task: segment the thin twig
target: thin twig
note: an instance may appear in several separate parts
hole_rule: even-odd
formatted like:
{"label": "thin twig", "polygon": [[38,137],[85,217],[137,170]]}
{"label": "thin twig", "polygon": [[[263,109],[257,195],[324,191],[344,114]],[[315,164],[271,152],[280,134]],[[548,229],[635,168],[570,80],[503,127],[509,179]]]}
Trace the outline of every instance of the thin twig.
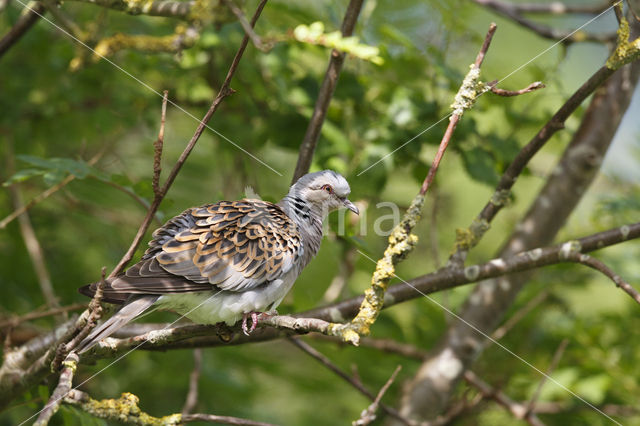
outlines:
{"label": "thin twig", "polygon": [[154,196],[161,196],[159,184],[161,170],[161,162],[164,140],[164,135],[168,94],[167,89],[163,93],[163,98],[161,112],[161,122],[158,137],[154,143],[154,155],[153,168],[152,187]]}
{"label": "thin twig", "polygon": [[539,293],[533,298],[527,302],[525,306],[517,310],[515,314],[511,317],[501,326],[494,331],[491,336],[492,340],[498,340],[502,338],[521,320],[547,298],[550,294],[548,290],[546,290]]}
{"label": "thin twig", "polygon": [[79,359],[77,354],[71,351],[63,362],[58,384],[52,393],[50,399],[40,413],[34,426],[43,426],[47,425],[52,416],[57,412],[64,398],[72,388],[73,377],[76,370]]}
{"label": "thin twig", "polygon": [[540,396],[542,389],[544,385],[547,381],[550,376],[557,366],[570,340],[564,338],[556,350],[549,366],[539,383],[527,406],[527,413],[530,414],[535,412],[535,406],[537,401]]}
{"label": "thin twig", "polygon": [[[446,150],[457,125],[465,109],[455,109],[449,120],[449,124],[442,138],[437,152],[433,160],[427,175],[424,180],[420,190],[420,195],[425,195],[434,178],[440,163]],[[486,35],[482,46],[478,53],[475,61],[473,67],[475,70],[479,70],[490,45],[494,34],[497,28],[496,23],[491,23]],[[459,93],[464,90],[464,83]],[[459,99],[457,95],[455,99]]]}
{"label": "thin twig", "polygon": [[[76,175],[70,174],[59,183],[47,189],[35,197],[25,204],[19,209],[15,210],[1,221],[0,222],[0,229],[4,229],[8,224],[21,214],[47,198],[64,187],[76,178]],[[101,150],[86,163],[91,166],[97,162],[103,154]]]}
{"label": "thin twig", "polygon": [[200,413],[196,414],[190,414],[182,416],[181,420],[185,423],[193,422],[197,421],[201,422],[218,423],[230,425],[245,426],[276,426],[270,423],[260,422],[247,419],[240,418],[227,416],[223,416],[208,414],[203,414]]}
{"label": "thin twig", "polygon": [[[58,349],[57,359],[60,359],[63,353],[65,355],[74,349],[90,332],[97,324],[103,313],[103,309],[101,304],[103,296],[103,291],[106,285],[105,277],[106,275],[106,267],[102,267],[101,274],[101,280],[97,283],[96,291],[87,309],[89,313],[86,323],[77,335],[67,342],[61,345]],[[53,361],[54,367],[57,363],[57,360]]]}
{"label": "thin twig", "polygon": [[479,390],[485,398],[492,399],[504,407],[513,415],[518,419],[524,420],[533,426],[542,426],[545,424],[534,414],[528,412],[526,406],[523,404],[513,400],[503,392],[494,388],[479,378],[476,374],[469,370],[466,370],[464,374],[465,381]]}
{"label": "thin twig", "polygon": [[246,35],[248,35],[255,47],[260,50],[266,53],[271,47],[265,44],[264,44],[260,37],[256,34],[252,26],[250,25],[241,9],[231,0],[223,0],[224,4],[229,8],[236,17],[241,25]]}
{"label": "thin twig", "polygon": [[86,40],[86,36],[84,32],[58,5],[54,0],[42,0],[47,9],[53,16],[57,24],[65,30],[75,38],[81,40]]}
{"label": "thin twig", "polygon": [[483,0],[482,3],[486,5],[494,4],[518,13],[562,14],[597,14],[608,8],[611,5],[609,0],[594,5],[566,4],[559,1],[553,1],[550,3],[509,3],[497,0]]}
{"label": "thin twig", "polygon": [[341,250],[340,262],[338,268],[338,272],[333,279],[322,297],[322,301],[325,303],[332,303],[340,298],[350,277],[352,276],[355,269],[355,263],[357,256],[357,251],[355,246],[344,239],[339,239]]}
{"label": "thin twig", "polygon": [[[377,398],[357,380],[354,379],[331,362],[328,358],[305,342],[298,338],[293,338],[289,337],[287,340],[304,352],[308,354],[355,388],[361,393],[373,401]],[[380,404],[380,407],[389,415],[408,425],[412,424],[409,420],[400,415],[395,409],[384,404]]]}
{"label": "thin twig", "polygon": [[605,264],[601,261],[588,255],[579,253],[572,253],[568,256],[567,260],[585,265],[600,272],[612,280],[616,286],[620,288],[628,294],[633,299],[638,303],[640,303],[640,293],[627,282],[619,275],[612,270]]}
{"label": "thin twig", "polygon": [[[19,228],[32,264],[38,280],[38,282],[46,304],[50,308],[59,308],[60,306],[52,284],[51,278],[47,268],[43,250],[37,237],[28,214],[24,212],[18,216]],[[22,209],[24,205],[21,193],[16,185],[10,185],[9,190],[14,210],[17,211]],[[15,169],[13,147],[11,141],[6,144],[8,152],[6,167],[10,174],[14,173]]]}
{"label": "thin twig", "polygon": [[34,25],[45,12],[45,7],[42,3],[36,2],[31,2],[26,6],[25,10],[18,20],[4,36],[0,40],[0,58],[16,43],[20,40],[25,33]]}
{"label": "thin twig", "polygon": [[541,82],[534,82],[525,88],[518,90],[509,90],[497,88],[496,85],[498,81],[497,80],[488,84],[491,88],[490,91],[495,94],[500,96],[507,97],[517,96],[528,93],[540,89],[547,87]]}
{"label": "thin twig", "polygon": [[[159,195],[156,195],[129,248],[121,260],[108,277],[112,278],[121,272],[132,258],[134,253],[144,237],[154,215],[167,192],[205,129],[207,124],[223,100],[235,91],[230,87],[231,81],[238,67],[239,62],[247,46],[250,37],[246,33],[234,58],[224,81],[217,95],[206,114],[200,122],[194,134],[170,172],[163,186],[161,187]],[[263,9],[266,4],[267,0],[261,0],[257,8],[251,21],[251,26],[254,26]]]}
{"label": "thin twig", "polygon": [[19,316],[0,322],[0,329],[7,327],[14,327],[24,322],[59,314],[62,313],[84,309],[87,307],[87,303],[77,303],[68,306],[64,306],[47,310],[42,312],[31,312],[22,316]]}
{"label": "thin twig", "polygon": [[[336,87],[346,54],[334,49],[331,53],[331,57],[314,108],[311,118],[300,146],[298,159],[292,180],[292,183],[296,182],[299,178],[308,172],[311,165],[312,159],[329,105]],[[346,10],[341,29],[342,37],[348,37],[352,35],[358,17],[364,0],[351,0],[348,5]]]}
{"label": "thin twig", "polygon": [[197,404],[198,400],[198,383],[200,375],[202,360],[202,348],[197,348],[193,350],[194,365],[193,369],[190,374],[189,379],[189,388],[182,411],[183,417],[188,414],[192,412],[195,408]]}
{"label": "thin twig", "polygon": [[352,423],[355,426],[364,426],[368,425],[376,419],[376,415],[375,414],[378,408],[380,401],[388,389],[395,380],[396,376],[400,371],[402,367],[398,365],[390,377],[380,390],[374,400],[361,414],[360,418]]}
{"label": "thin twig", "polygon": [[[560,30],[543,25],[530,20],[521,15],[520,11],[515,8],[510,4],[495,0],[472,0],[477,4],[488,8],[512,20],[542,37],[552,40],[561,40],[566,44],[579,41],[587,41],[608,42],[616,39],[616,33],[602,34],[587,34],[583,32],[579,32],[573,33],[569,31]],[[600,9],[598,12],[592,11],[587,13],[594,13],[603,12]]]}

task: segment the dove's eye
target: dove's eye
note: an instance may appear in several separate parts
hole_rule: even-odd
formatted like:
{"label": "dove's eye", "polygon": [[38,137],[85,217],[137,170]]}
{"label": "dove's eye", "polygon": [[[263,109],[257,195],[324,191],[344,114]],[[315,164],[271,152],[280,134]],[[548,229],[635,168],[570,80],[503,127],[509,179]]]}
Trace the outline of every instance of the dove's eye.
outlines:
{"label": "dove's eye", "polygon": [[331,194],[333,193],[333,189],[331,185],[326,184],[322,186],[321,189],[326,191],[327,193]]}

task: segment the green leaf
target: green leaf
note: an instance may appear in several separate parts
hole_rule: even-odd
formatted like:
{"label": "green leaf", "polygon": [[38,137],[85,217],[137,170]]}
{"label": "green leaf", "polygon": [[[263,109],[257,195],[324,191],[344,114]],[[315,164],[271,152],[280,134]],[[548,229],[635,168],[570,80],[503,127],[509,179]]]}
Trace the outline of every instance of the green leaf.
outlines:
{"label": "green leaf", "polygon": [[480,147],[474,147],[470,149],[461,151],[465,167],[470,176],[474,179],[492,186],[496,184],[498,180],[498,176],[495,169],[495,160],[489,152]]}
{"label": "green leaf", "polygon": [[17,172],[4,182],[3,186],[7,187],[13,184],[25,181],[35,176],[39,176],[45,173],[43,170],[31,168],[29,169],[24,169]]}
{"label": "green leaf", "polygon": [[601,404],[604,400],[611,383],[611,378],[606,374],[598,374],[580,380],[575,384],[574,391],[594,404]]}

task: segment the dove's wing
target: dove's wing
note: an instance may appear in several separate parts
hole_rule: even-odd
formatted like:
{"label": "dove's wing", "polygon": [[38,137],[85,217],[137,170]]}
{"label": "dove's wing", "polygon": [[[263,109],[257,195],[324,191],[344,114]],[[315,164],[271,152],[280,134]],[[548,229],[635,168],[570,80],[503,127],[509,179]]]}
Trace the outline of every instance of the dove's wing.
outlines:
{"label": "dove's wing", "polygon": [[[205,291],[215,289],[234,291],[248,290],[278,278],[290,271],[298,262],[303,253],[301,237],[296,225],[279,206],[265,201],[247,199],[233,202],[225,201],[190,209],[172,219],[154,233],[148,249],[141,261],[127,270],[124,274],[108,281],[104,291],[104,300],[122,304],[130,294],[159,294]],[[81,289],[84,294],[94,294],[96,283]]]}

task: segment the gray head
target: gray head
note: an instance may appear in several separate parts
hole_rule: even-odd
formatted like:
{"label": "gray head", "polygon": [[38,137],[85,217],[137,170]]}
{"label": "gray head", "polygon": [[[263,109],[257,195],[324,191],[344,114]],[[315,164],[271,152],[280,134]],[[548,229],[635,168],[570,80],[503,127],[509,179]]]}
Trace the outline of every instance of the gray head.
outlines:
{"label": "gray head", "polygon": [[357,207],[347,198],[350,193],[350,188],[348,183],[342,175],[331,170],[324,170],[318,172],[306,174],[299,179],[289,190],[288,197],[301,199],[305,202],[314,210],[322,212],[324,214],[343,207],[347,208],[353,212],[359,214]]}

